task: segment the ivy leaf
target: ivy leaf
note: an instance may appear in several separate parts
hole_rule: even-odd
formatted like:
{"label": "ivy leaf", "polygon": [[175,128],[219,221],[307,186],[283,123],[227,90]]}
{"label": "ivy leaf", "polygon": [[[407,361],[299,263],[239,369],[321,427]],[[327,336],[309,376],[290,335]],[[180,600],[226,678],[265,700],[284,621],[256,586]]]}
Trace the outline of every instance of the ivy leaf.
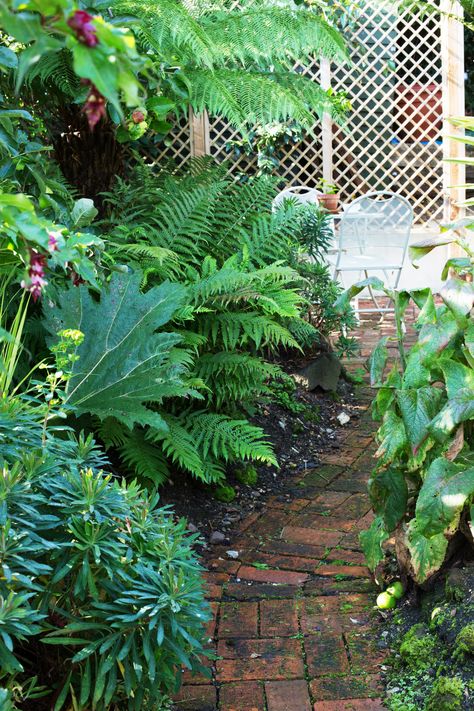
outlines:
{"label": "ivy leaf", "polygon": [[368,365],[369,365],[370,383],[372,387],[382,386],[383,373],[385,369],[388,357],[388,352],[387,343],[390,337],[386,336],[380,339],[369,358]]}
{"label": "ivy leaf", "polygon": [[429,426],[430,431],[437,440],[443,441],[453,430],[459,423],[467,421],[474,418],[474,389],[470,388],[466,388],[457,392],[447,403],[439,413],[433,419]]}
{"label": "ivy leaf", "polygon": [[407,528],[406,535],[406,544],[411,556],[411,563],[414,575],[415,583],[422,584],[432,575],[439,570],[444,561],[446,553],[448,542],[444,535],[441,533],[428,538],[421,533],[418,527],[417,521],[414,517],[410,522]]}
{"label": "ivy leaf", "polygon": [[375,455],[383,464],[392,462],[398,455],[402,453],[405,448],[408,444],[408,441],[404,424],[401,418],[392,410],[388,410],[384,416],[382,425],[379,430],[377,437],[380,442],[380,445]]}
{"label": "ivy leaf", "polygon": [[46,318],[46,327],[52,336],[64,329],[78,329],[84,333],[84,340],[75,353],[79,358],[73,363],[71,379],[67,382],[67,401],[81,413],[92,413],[103,419],[112,416],[131,428],[136,424],[153,426],[159,429],[167,429],[161,416],[146,405],[151,402],[159,404],[165,396],[184,395],[187,391],[181,380],[185,368],[173,354],[173,349],[182,338],[175,333],[155,332],[168,322],[182,304],[186,290],[180,285],[167,282],[140,294],[141,273],[132,274],[115,273],[108,288],[103,289],[99,303],[92,298],[86,286],[72,287],[61,298],[61,306],[50,308]]}
{"label": "ivy leaf", "polygon": [[71,214],[72,226],[77,229],[90,225],[90,224],[97,215],[98,211],[94,204],[93,200],[89,198],[81,198],[75,202]]}
{"label": "ivy leaf", "polygon": [[439,389],[426,386],[422,388],[401,390],[397,392],[397,399],[400,409],[408,440],[415,456],[420,446],[428,436],[429,430],[429,426],[438,409],[438,405],[442,396],[442,392]]}
{"label": "ivy leaf", "polygon": [[380,561],[384,559],[383,543],[388,539],[389,535],[385,529],[382,517],[378,516],[372,521],[371,526],[365,531],[361,531],[359,538],[369,569],[373,572]]}
{"label": "ivy leaf", "polygon": [[468,498],[474,493],[474,467],[448,461],[443,456],[432,462],[418,496],[416,507],[416,517],[418,529],[424,535],[431,536],[441,533],[447,529],[451,529],[457,527],[460,515]]}
{"label": "ivy leaf", "polygon": [[384,526],[388,532],[393,531],[403,517],[406,511],[408,496],[408,490],[405,478],[401,470],[394,468],[387,468],[389,469],[379,471],[372,476],[369,482],[369,493],[375,512],[383,517]]}

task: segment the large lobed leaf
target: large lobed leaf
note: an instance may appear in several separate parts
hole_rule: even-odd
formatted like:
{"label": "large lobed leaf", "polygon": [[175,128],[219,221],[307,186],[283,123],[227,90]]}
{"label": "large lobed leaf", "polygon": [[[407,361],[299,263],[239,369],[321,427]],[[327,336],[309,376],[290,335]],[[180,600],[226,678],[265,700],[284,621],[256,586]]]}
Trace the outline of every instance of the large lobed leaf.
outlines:
{"label": "large lobed leaf", "polygon": [[169,321],[183,302],[186,289],[180,285],[166,282],[144,293],[140,292],[141,273],[114,274],[108,287],[103,290],[99,302],[93,298],[86,287],[70,288],[63,297],[60,305],[47,309],[46,325],[53,338],[62,329],[78,329],[84,333],[84,341],[77,349],[78,360],[73,365],[72,376],[67,385],[67,400],[79,413],[88,412],[96,415],[101,419],[113,416],[131,428],[136,424],[152,426],[159,429],[166,429],[166,425],[160,415],[148,407],[147,403],[160,403],[164,397],[187,394],[182,378],[185,369],[180,359],[173,357],[173,349],[182,339],[177,333],[156,332]]}

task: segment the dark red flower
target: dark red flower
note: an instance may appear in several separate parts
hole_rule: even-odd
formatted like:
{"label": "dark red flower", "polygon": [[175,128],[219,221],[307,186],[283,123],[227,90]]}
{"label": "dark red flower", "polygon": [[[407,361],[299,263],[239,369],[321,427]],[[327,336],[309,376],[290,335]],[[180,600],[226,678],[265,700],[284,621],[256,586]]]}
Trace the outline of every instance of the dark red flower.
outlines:
{"label": "dark red flower", "polygon": [[76,10],[74,14],[69,19],[67,23],[69,27],[75,31],[77,39],[89,47],[95,47],[99,42],[94,25],[92,24],[93,16],[82,10]]}
{"label": "dark red flower", "polygon": [[36,250],[30,250],[30,262],[27,281],[23,280],[21,283],[22,288],[30,292],[35,303],[41,296],[43,288],[47,285],[47,281],[44,278],[45,274],[44,269],[46,265],[46,256],[37,252]]}
{"label": "dark red flower", "polygon": [[70,276],[70,277],[74,286],[80,286],[80,285],[85,283],[84,279],[72,268],[71,267]]}
{"label": "dark red flower", "polygon": [[96,125],[106,114],[106,99],[97,89],[93,84],[91,84],[86,101],[84,105],[83,110],[86,115],[90,129],[93,130]]}
{"label": "dark red flower", "polygon": [[131,118],[132,118],[133,123],[138,124],[144,121],[145,117],[144,113],[140,110],[135,110],[132,114]]}

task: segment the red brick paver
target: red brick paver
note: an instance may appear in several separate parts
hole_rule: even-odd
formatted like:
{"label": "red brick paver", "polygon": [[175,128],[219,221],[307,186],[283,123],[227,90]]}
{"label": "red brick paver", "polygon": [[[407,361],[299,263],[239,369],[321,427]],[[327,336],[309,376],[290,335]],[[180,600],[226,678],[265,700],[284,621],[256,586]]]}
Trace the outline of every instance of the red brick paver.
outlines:
{"label": "red brick paver", "polygon": [[[370,458],[374,449],[372,425],[368,408],[370,393],[362,388],[359,415],[340,431],[340,447],[322,455],[320,466],[295,474],[288,483],[290,493],[271,498],[266,508],[254,513],[240,525],[237,535],[226,548],[214,548],[207,578],[215,618],[208,628],[216,648],[216,658],[211,660],[212,678],[184,676],[185,684],[175,710],[198,711],[381,711],[384,707],[380,699],[381,691],[379,668],[383,661],[383,654],[378,645],[377,614],[374,610],[376,589],[370,578],[359,543],[359,532],[369,525],[372,517],[366,487],[372,466]],[[229,560],[225,554],[229,548],[239,551],[239,560]]]}

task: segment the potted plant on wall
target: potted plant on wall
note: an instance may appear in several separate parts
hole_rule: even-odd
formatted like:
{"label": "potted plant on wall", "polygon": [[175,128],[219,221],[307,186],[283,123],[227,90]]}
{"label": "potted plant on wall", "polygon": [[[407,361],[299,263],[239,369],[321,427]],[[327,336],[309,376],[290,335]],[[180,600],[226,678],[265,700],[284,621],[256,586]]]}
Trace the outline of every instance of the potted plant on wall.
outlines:
{"label": "potted plant on wall", "polygon": [[340,195],[338,186],[322,178],[318,182],[316,186],[319,192],[318,196],[318,200],[322,207],[332,213],[337,213],[339,210]]}

